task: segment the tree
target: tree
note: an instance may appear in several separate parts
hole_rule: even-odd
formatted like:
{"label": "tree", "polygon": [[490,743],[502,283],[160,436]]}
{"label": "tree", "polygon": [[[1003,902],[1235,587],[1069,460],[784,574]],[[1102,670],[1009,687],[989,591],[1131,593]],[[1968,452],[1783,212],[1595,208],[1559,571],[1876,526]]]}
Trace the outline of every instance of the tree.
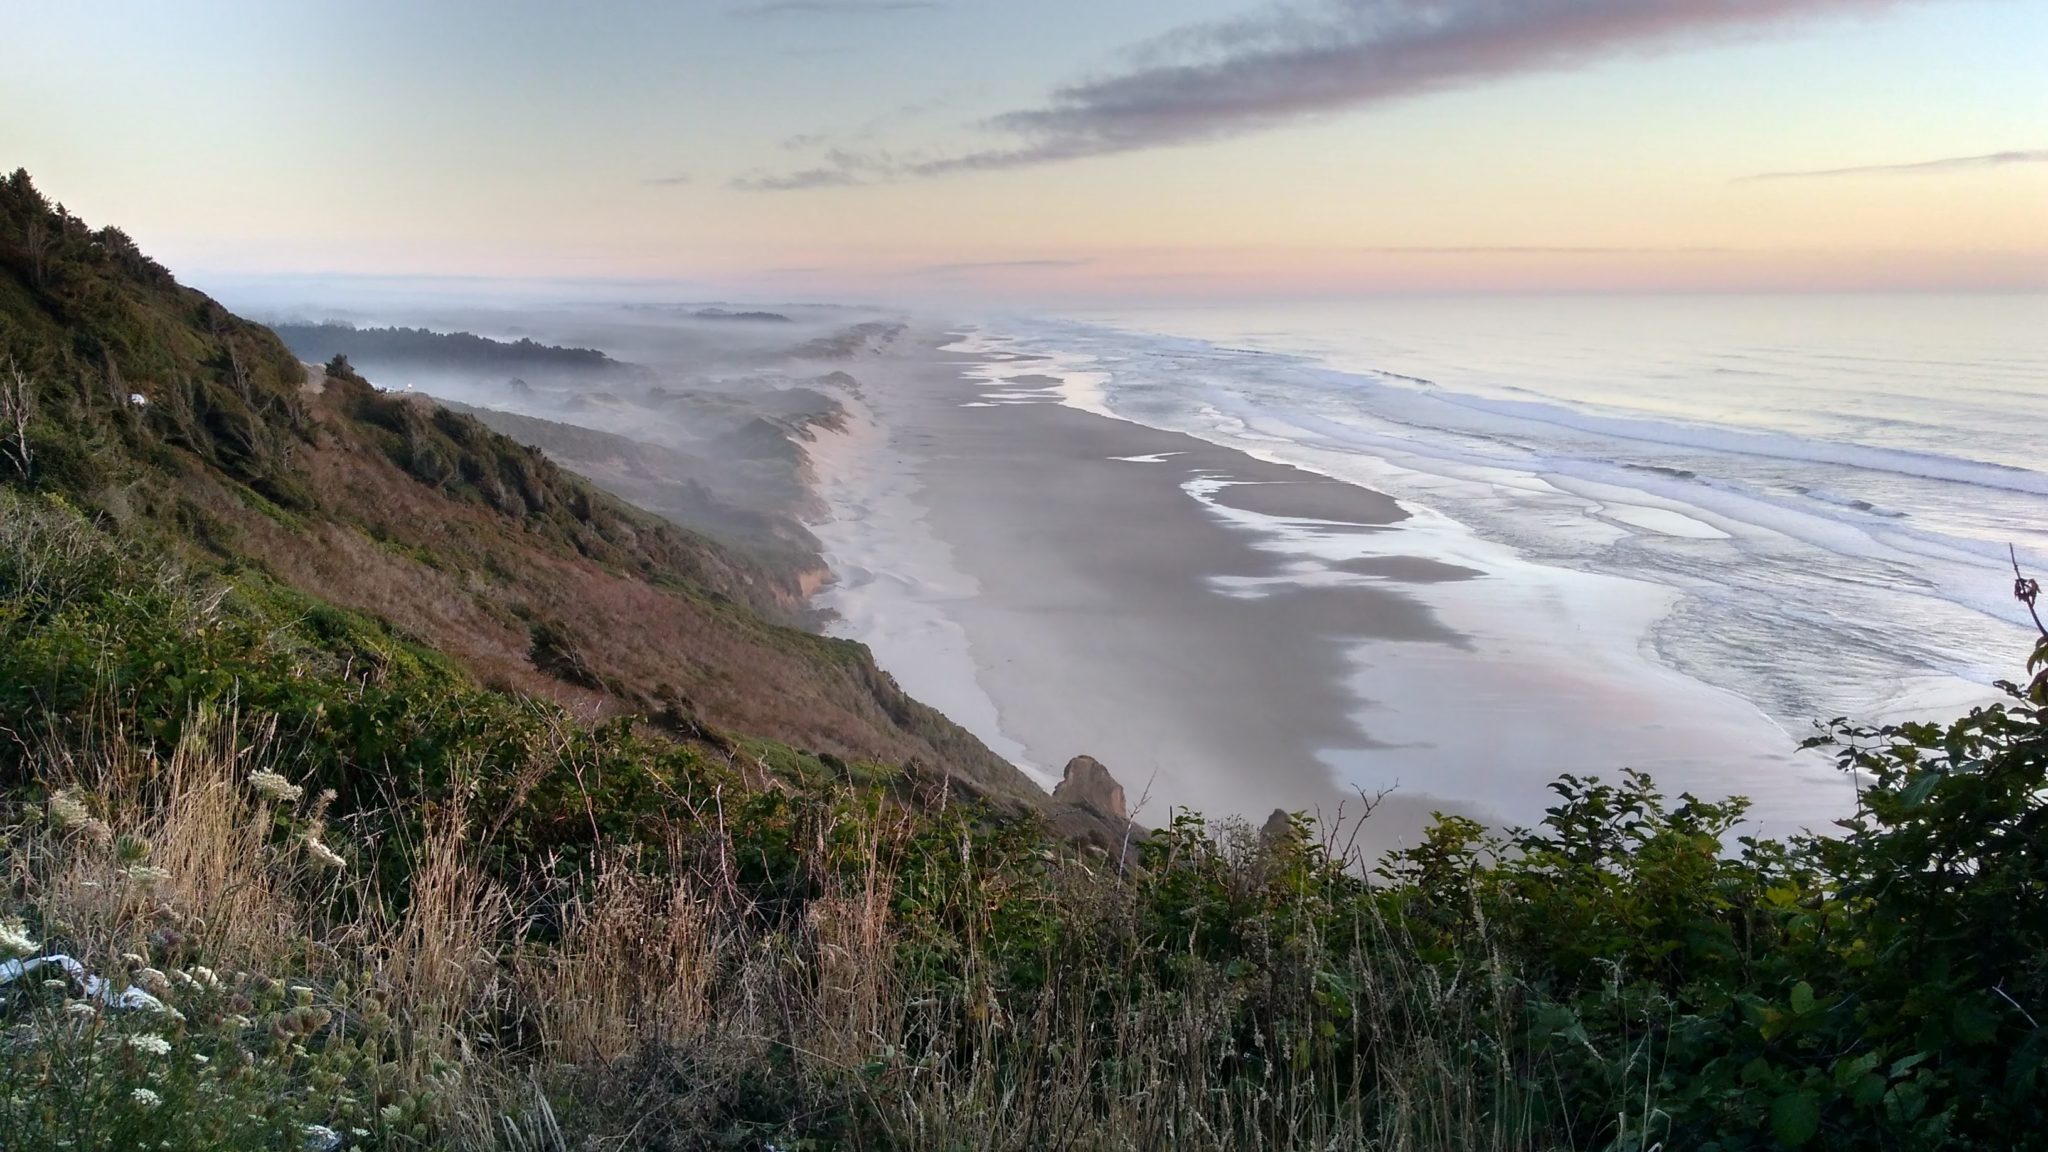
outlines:
{"label": "tree", "polygon": [[0,450],[25,482],[30,478],[33,467],[33,452],[27,430],[34,417],[35,397],[33,382],[9,359],[6,376],[0,379],[0,438]]}

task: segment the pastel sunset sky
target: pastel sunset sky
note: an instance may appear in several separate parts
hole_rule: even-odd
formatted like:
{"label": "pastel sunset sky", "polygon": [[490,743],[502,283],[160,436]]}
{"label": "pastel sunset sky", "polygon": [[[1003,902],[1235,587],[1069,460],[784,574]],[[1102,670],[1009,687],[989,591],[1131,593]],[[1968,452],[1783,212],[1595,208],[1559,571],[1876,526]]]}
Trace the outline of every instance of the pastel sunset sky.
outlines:
{"label": "pastel sunset sky", "polygon": [[117,223],[187,278],[293,274],[511,278],[665,284],[735,297],[1080,300],[1450,291],[2048,289],[2048,3],[2043,0],[759,0],[658,3],[452,0],[170,3],[11,4],[11,64],[0,76],[0,164],[28,166],[43,188],[94,223]]}

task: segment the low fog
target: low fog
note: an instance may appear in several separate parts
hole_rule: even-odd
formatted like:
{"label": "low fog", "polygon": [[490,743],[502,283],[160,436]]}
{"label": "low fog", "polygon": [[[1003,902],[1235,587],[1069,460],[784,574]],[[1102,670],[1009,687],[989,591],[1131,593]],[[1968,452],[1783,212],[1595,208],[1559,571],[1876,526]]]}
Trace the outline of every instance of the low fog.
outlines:
{"label": "low fog", "polygon": [[422,395],[472,414],[516,440],[533,445],[627,501],[744,549],[809,584],[826,576],[805,520],[815,514],[799,442],[839,423],[842,398],[857,392],[858,382],[843,369],[855,355],[889,342],[902,327],[901,315],[879,308],[718,303],[498,302],[490,306],[454,305],[425,298],[368,301],[340,291],[331,305],[312,299],[241,299],[236,303],[275,328],[302,360],[318,364],[339,353],[379,388]]}

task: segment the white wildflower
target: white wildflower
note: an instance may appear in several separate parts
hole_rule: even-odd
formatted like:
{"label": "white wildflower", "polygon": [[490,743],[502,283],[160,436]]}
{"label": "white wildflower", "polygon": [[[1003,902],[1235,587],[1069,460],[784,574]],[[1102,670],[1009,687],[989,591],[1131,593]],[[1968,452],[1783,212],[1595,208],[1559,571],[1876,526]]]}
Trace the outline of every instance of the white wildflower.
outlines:
{"label": "white wildflower", "polygon": [[143,967],[132,974],[131,981],[133,985],[160,997],[170,992],[170,981],[163,972],[152,967]]}
{"label": "white wildflower", "polygon": [[168,880],[172,874],[166,869],[152,865],[137,864],[124,869],[125,876],[147,887]]}
{"label": "white wildflower", "polygon": [[51,823],[60,830],[82,825],[92,819],[90,811],[75,789],[65,788],[54,793],[49,797],[48,806]]}
{"label": "white wildflower", "polygon": [[327,1152],[340,1146],[342,1139],[341,1135],[333,1129],[321,1124],[312,1124],[305,1127],[305,1148],[312,1152]]}
{"label": "white wildflower", "polygon": [[249,1017],[239,1014],[227,1016],[225,1022],[236,1028],[245,1030],[253,1026],[253,1022]]}
{"label": "white wildflower", "polygon": [[194,1053],[191,1058],[197,1065],[204,1066],[210,1063],[210,1057],[204,1054],[198,1053]]}
{"label": "white wildflower", "polygon": [[350,1130],[351,1135],[359,1139],[365,1139],[373,1134],[368,1130],[360,1127],[352,1127]]}
{"label": "white wildflower", "polygon": [[69,986],[69,981],[62,979],[47,979],[41,982],[46,989],[55,990],[68,990]]}
{"label": "white wildflower", "polygon": [[151,1055],[159,1056],[166,1055],[171,1051],[171,1043],[161,1036],[151,1032],[129,1036],[126,1042],[128,1046]]}
{"label": "white wildflower", "polygon": [[82,1017],[91,1017],[97,1015],[97,1010],[92,1003],[83,1000],[67,1001],[64,1010],[70,1015]]}
{"label": "white wildflower", "polygon": [[300,799],[304,791],[301,786],[294,784],[278,773],[266,770],[260,770],[250,774],[248,781],[266,799],[282,802],[295,802]]}
{"label": "white wildflower", "polygon": [[122,954],[121,960],[124,965],[131,968],[137,968],[146,965],[148,961],[142,956],[132,952]]}
{"label": "white wildflower", "polygon": [[404,1114],[402,1109],[396,1104],[382,1106],[379,1111],[380,1118],[388,1125],[397,1125],[403,1118]]}
{"label": "white wildflower", "polygon": [[40,946],[29,936],[23,921],[18,918],[0,919],[0,956],[23,956],[33,954]]}
{"label": "white wildflower", "polygon": [[191,975],[200,983],[209,987],[218,988],[221,982],[216,972],[209,967],[202,965],[191,968]]}
{"label": "white wildflower", "polygon": [[346,869],[346,860],[316,837],[309,836],[304,839],[305,850],[310,858],[318,865],[324,868],[339,870]]}
{"label": "white wildflower", "polygon": [[130,1094],[131,1100],[136,1104],[145,1108],[154,1109],[162,1104],[162,1097],[152,1090],[145,1088],[134,1088]]}

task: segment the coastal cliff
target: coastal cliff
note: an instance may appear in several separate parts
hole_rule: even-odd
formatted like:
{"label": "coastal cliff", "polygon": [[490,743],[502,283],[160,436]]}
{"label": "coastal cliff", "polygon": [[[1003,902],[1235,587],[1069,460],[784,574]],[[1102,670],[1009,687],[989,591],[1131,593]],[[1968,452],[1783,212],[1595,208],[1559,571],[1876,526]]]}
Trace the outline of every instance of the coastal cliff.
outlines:
{"label": "coastal cliff", "polygon": [[24,382],[23,478],[31,489],[59,495],[118,531],[204,564],[247,567],[317,600],[370,614],[454,660],[482,683],[553,702],[593,721],[683,708],[699,724],[836,758],[906,766],[918,780],[1029,808],[1043,797],[1034,784],[944,717],[908,698],[858,644],[821,638],[796,627],[815,568],[798,525],[755,518],[764,559],[630,506],[464,413],[417,397],[381,392],[342,360],[309,371],[273,335],[178,282],[113,229],[96,230],[48,205],[19,174],[8,190],[7,226],[38,257],[0,295],[0,354]]}
{"label": "coastal cliff", "polygon": [[[1369,858],[1294,810],[1254,826],[1177,809],[1149,831],[1104,763],[1076,756],[1052,796],[896,685],[861,647],[794,627],[802,589],[766,558],[636,508],[453,407],[380,389],[341,357],[310,370],[269,332],[179,283],[118,230],[87,228],[16,174],[0,185],[0,1019],[0,1147],[101,1149],[1148,1149],[2012,1149],[2048,1142],[2048,631],[2004,703],[1944,725],[1831,723],[1815,739],[1858,784],[1860,809],[1831,836],[1758,836],[1741,799],[1667,798],[1646,773],[1562,776],[1542,821],[1505,830],[1447,814],[1399,849]],[[805,358],[839,359],[897,336],[872,324],[798,346]],[[1474,712],[1507,758],[1519,755],[1513,717]],[[592,463],[622,446],[534,428]],[[2014,594],[2035,611],[2040,587],[2016,570]],[[1244,787],[1270,790],[1257,757],[1244,758]]]}

